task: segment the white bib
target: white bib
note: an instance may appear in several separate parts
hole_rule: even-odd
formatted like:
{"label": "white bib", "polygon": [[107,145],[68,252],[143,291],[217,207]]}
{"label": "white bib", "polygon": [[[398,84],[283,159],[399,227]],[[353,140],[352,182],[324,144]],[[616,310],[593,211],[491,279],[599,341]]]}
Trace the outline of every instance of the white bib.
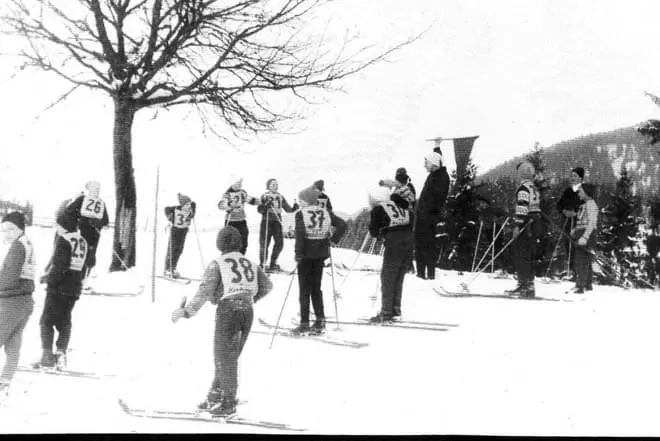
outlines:
{"label": "white bib", "polygon": [[89,196],[85,196],[81,204],[80,213],[82,217],[91,218],[101,220],[103,217],[105,209],[105,205],[103,200],[99,198],[93,198]]}
{"label": "white bib", "polygon": [[410,217],[409,210],[402,208],[398,206],[392,202],[384,202],[379,204],[385,211],[389,217],[389,223],[388,227],[407,225],[411,224],[410,223]]}
{"label": "white bib", "polygon": [[73,271],[82,271],[87,255],[87,243],[83,237],[81,236],[79,232],[75,232],[71,233],[65,233],[62,237],[69,242],[71,249],[71,257],[69,269]]}
{"label": "white bib", "polygon": [[186,214],[183,210],[175,207],[173,215],[173,225],[178,228],[188,228],[191,223],[191,215],[190,217],[191,212]]}
{"label": "white bib", "polygon": [[331,237],[331,219],[327,210],[319,206],[310,206],[301,209],[305,231],[305,237],[308,239],[325,239]]}
{"label": "white bib", "polygon": [[257,266],[239,252],[231,252],[215,258],[220,270],[224,291],[223,297],[240,295],[247,296],[251,299],[258,293]]}
{"label": "white bib", "polygon": [[25,260],[23,265],[21,269],[20,276],[21,279],[35,280],[35,272],[36,260],[34,254],[34,250],[32,245],[29,239],[23,234],[18,240],[24,245],[25,251]]}

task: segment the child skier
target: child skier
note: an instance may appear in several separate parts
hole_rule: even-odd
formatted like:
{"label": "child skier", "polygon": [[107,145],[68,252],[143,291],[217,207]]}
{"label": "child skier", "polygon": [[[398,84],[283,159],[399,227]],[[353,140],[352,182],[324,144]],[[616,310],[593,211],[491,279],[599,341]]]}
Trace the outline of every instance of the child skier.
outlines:
{"label": "child skier", "polygon": [[165,277],[178,278],[181,276],[176,269],[179,259],[183,251],[187,234],[192,220],[194,218],[196,210],[196,204],[188,197],[178,192],[177,196],[179,204],[178,206],[167,206],[164,210],[170,226],[170,233],[168,243],[168,247],[165,262],[165,268],[164,273]]}
{"label": "child skier", "polygon": [[242,240],[239,231],[230,225],[220,230],[217,236],[216,245],[221,254],[207,267],[197,292],[190,302],[173,311],[172,320],[175,324],[181,317],[190,318],[198,312],[207,300],[217,306],[214,344],[215,372],[214,378],[206,400],[197,407],[201,410],[206,410],[216,416],[226,417],[235,413],[238,376],[238,360],[249,334],[253,319],[253,305],[271,291],[272,283],[262,269],[244,257],[240,250],[242,246]]}
{"label": "child skier", "polygon": [[242,239],[241,253],[245,254],[248,244],[248,240],[249,230],[247,226],[245,210],[244,208],[246,203],[253,205],[259,205],[259,200],[248,195],[242,187],[243,178],[237,178],[231,185],[223,195],[222,199],[218,204],[218,208],[227,212],[225,222],[225,226],[229,225],[235,227],[241,235]]}
{"label": "child skier", "polygon": [[[346,223],[327,209],[317,205],[319,194],[321,193],[317,187],[313,186],[299,192],[300,208],[295,215],[295,257],[297,265],[300,295],[299,296],[301,321],[294,333],[298,334],[312,332],[316,334],[323,332],[325,328],[325,317],[321,285],[325,260],[330,256],[330,242],[337,243],[346,230]],[[312,330],[309,326],[310,298],[314,309],[315,319]]]}
{"label": "child skier", "polygon": [[384,238],[384,244],[385,248],[381,273],[381,291],[382,295],[381,312],[369,320],[374,323],[390,322],[394,319],[401,317],[401,301],[404,278],[412,259],[412,251],[414,247],[414,240],[412,229],[411,212],[407,208],[408,204],[404,201],[399,203],[392,202],[387,188],[379,187],[369,194],[369,203],[372,208],[369,229],[370,235],[375,238]]}
{"label": "child skier", "polygon": [[268,247],[272,236],[274,243],[269,266],[266,271],[280,271],[281,269],[276,262],[283,247],[282,218],[282,210],[291,213],[299,209],[298,205],[294,203],[292,208],[281,193],[278,192],[278,181],[272,177],[266,183],[267,191],[261,197],[260,204],[257,209],[262,215],[262,219],[260,229],[260,265],[263,269],[268,257]]}
{"label": "child skier", "polygon": [[[40,320],[42,351],[41,363],[35,363],[34,367],[55,367],[62,368],[66,367],[66,356],[72,328],[71,317],[72,310],[81,293],[84,274],[88,258],[88,246],[86,240],[77,229],[75,217],[63,218],[61,227],[66,231],[58,237],[51,261],[51,265],[47,281],[47,292],[42,315]],[[58,337],[56,343],[57,352],[53,353],[54,328],[58,330]]]}
{"label": "child skier", "polygon": [[2,229],[5,251],[0,259],[0,347],[4,347],[6,358],[3,370],[0,376],[0,403],[7,398],[10,384],[12,380],[19,362],[23,331],[33,311],[34,303],[32,296],[35,286],[35,266],[34,251],[31,243],[25,234],[25,218],[23,214],[18,212],[12,212],[4,216],[0,228]]}

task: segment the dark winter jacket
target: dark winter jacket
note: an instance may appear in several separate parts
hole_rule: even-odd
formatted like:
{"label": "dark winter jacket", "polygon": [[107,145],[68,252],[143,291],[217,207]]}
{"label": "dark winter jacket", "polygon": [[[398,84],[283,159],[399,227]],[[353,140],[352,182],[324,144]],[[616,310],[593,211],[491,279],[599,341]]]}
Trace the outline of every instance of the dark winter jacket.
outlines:
{"label": "dark winter jacket", "polygon": [[191,222],[195,215],[196,211],[196,203],[191,201],[191,208],[188,214],[184,213],[181,205],[175,206],[169,206],[164,209],[166,217],[173,227],[180,228],[189,228]]}
{"label": "dark winter jacket", "polygon": [[330,253],[330,242],[337,243],[345,233],[347,226],[344,220],[336,216],[331,212],[318,206],[308,206],[297,211],[295,215],[295,257],[297,261],[303,259],[324,259],[329,257]]}
{"label": "dark winter jacket", "polygon": [[442,167],[430,173],[426,180],[415,207],[416,223],[426,223],[439,221],[447,196],[449,189],[449,175],[447,174],[446,167]]}
{"label": "dark winter jacket", "polygon": [[568,187],[563,193],[561,197],[557,203],[557,209],[561,214],[565,210],[574,211],[576,214],[583,202],[579,197],[577,192],[573,191],[572,187]]}
{"label": "dark winter jacket", "polygon": [[74,232],[56,236],[57,238],[51,262],[51,267],[48,274],[47,285],[47,292],[79,298],[81,292],[83,276],[84,274],[83,269],[87,261],[88,253],[88,247],[86,241],[79,232]]}
{"label": "dark winter jacket", "polygon": [[318,195],[317,201],[317,205],[328,210],[330,212],[334,211],[333,210],[332,205],[330,199],[326,193],[322,192]]}
{"label": "dark winter jacket", "polygon": [[260,200],[261,202],[257,209],[258,212],[265,218],[267,213],[269,221],[277,221],[281,222],[282,218],[282,210],[288,213],[291,213],[295,211],[299,208],[296,203],[292,208],[282,194],[276,191],[267,191],[262,195]]}
{"label": "dark winter jacket", "polygon": [[95,199],[82,194],[62,205],[57,214],[56,223],[70,231],[79,228],[84,237],[88,237],[86,233],[89,231],[98,233],[99,230],[108,225],[109,219],[107,209],[103,200],[99,198]]}
{"label": "dark winter jacket", "polygon": [[[399,232],[403,231],[408,232],[412,232],[412,212],[401,204],[396,204],[392,202],[385,202],[377,205],[372,209],[369,228],[370,235],[375,238],[385,237],[387,243],[388,233]],[[407,205],[407,201],[403,202]]]}

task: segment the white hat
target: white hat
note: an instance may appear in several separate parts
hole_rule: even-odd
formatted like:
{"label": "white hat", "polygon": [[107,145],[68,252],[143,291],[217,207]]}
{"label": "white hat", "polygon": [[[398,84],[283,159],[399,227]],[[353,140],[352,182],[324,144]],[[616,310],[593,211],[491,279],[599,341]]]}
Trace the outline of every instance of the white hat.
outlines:
{"label": "white hat", "polygon": [[373,207],[379,204],[379,203],[386,202],[390,200],[390,190],[386,187],[379,186],[372,189],[369,193],[368,197],[370,206]]}
{"label": "white hat", "polygon": [[432,152],[428,154],[424,157],[424,158],[432,164],[438,167],[442,166],[441,165],[442,159],[442,155],[436,152]]}

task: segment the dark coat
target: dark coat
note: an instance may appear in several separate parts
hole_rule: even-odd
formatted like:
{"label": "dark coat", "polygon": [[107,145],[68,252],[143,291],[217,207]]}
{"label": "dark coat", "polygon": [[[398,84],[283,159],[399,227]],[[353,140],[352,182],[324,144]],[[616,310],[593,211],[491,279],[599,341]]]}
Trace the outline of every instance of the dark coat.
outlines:
{"label": "dark coat", "polygon": [[449,189],[449,176],[445,167],[441,167],[428,175],[415,207],[415,224],[422,223],[437,222],[440,218],[447,196]]}

